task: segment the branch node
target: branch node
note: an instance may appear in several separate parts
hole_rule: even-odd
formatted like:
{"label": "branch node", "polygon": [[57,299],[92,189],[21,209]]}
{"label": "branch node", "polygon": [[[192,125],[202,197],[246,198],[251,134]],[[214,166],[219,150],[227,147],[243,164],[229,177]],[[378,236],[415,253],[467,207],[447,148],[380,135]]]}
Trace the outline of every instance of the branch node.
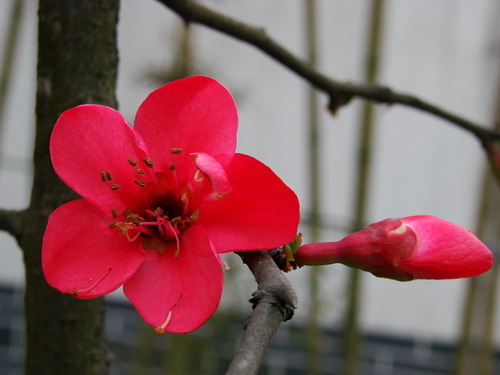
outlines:
{"label": "branch node", "polygon": [[25,210],[14,210],[0,209],[0,230],[6,231],[8,233],[18,240],[21,235],[21,224],[22,216]]}

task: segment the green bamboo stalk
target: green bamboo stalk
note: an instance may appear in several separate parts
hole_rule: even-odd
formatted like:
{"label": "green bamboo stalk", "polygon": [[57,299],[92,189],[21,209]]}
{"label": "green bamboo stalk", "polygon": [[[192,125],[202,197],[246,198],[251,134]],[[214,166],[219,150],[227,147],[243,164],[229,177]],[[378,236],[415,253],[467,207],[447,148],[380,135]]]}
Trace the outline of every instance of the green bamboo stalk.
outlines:
{"label": "green bamboo stalk", "polygon": [[7,93],[12,75],[12,69],[14,65],[15,56],[18,44],[19,29],[20,29],[25,0],[14,0],[12,6],[11,13],[9,19],[9,23],[7,27],[5,46],[3,53],[2,69],[0,75],[0,142],[2,138],[4,119],[5,106]]}
{"label": "green bamboo stalk", "polygon": [[[484,324],[482,330],[480,348],[478,354],[478,375],[487,375],[492,374],[493,368],[493,359],[496,301],[500,268],[496,261],[492,269],[485,277],[487,281],[485,296]],[[488,220],[493,221],[493,225],[489,226],[490,231],[484,234],[483,239],[496,250],[500,244],[500,220],[498,214],[500,206],[500,195],[498,189],[500,187],[499,170],[490,173],[487,171],[489,191],[488,198],[493,204],[487,205],[488,211]],[[500,74],[498,78],[495,110],[493,121],[497,130],[500,129]]]}
{"label": "green bamboo stalk", "polygon": [[[491,271],[487,275],[489,280],[488,281],[486,293],[486,304],[484,321],[482,338],[478,355],[478,375],[492,375],[493,365],[494,333],[495,325],[496,295],[497,295],[500,266],[495,262]],[[500,243],[498,240],[496,244]]]}
{"label": "green bamboo stalk", "polygon": [[132,364],[131,375],[142,375],[147,374],[152,362],[154,349],[152,331],[151,326],[147,325],[144,322],[139,329],[137,337],[137,342],[135,346],[135,359]]}
{"label": "green bamboo stalk", "polygon": [[[462,309],[462,324],[455,352],[451,375],[468,375],[474,366],[479,370],[478,374],[484,375],[491,373],[491,360],[493,340],[495,301],[499,270],[495,263],[491,272],[486,275],[469,279]],[[493,174],[485,167],[483,174],[482,188],[480,194],[480,202],[475,232],[480,239],[494,244],[499,242],[497,226],[493,225],[494,230],[488,231],[488,221],[492,218],[498,223],[497,213],[499,204],[498,199],[494,199],[495,193],[498,197],[499,180],[494,178]],[[479,349],[477,343],[471,341],[473,323],[481,319],[478,304],[486,305],[484,312],[484,322]],[[500,106],[496,105],[494,110],[493,121],[496,130],[500,129]],[[498,76],[496,102],[500,104],[500,76]],[[478,295],[484,289],[488,290]]]}
{"label": "green bamboo stalk", "polygon": [[[362,112],[358,142],[358,149],[354,219],[355,228],[361,228],[366,220],[367,203],[368,199],[372,148],[373,141],[374,111],[373,103],[364,102]],[[358,373],[358,366],[360,351],[360,340],[359,317],[362,284],[360,270],[352,269],[349,273],[347,288],[348,300],[345,313],[343,338],[345,356],[342,371],[342,375],[354,375]],[[377,81],[380,47],[382,40],[382,33],[384,0],[374,0],[372,4],[368,34],[367,53],[365,59],[365,69],[364,76],[366,82],[371,84]]]}
{"label": "green bamboo stalk", "polygon": [[[318,95],[316,89],[310,86],[308,92],[308,136],[310,200],[310,238],[311,242],[319,242],[320,212],[320,185],[321,185],[319,164],[320,160],[319,130],[318,107]],[[309,302],[307,335],[308,361],[307,375],[321,375],[322,340],[319,320],[321,309],[321,305],[319,293],[319,281],[321,272],[320,268],[312,267],[309,271]],[[316,0],[307,0],[305,5],[306,27],[307,56],[310,65],[314,67],[317,63],[317,33]]]}
{"label": "green bamboo stalk", "polygon": [[[481,296],[479,292],[484,283],[484,276],[482,276],[468,279],[462,307],[462,320],[458,339],[451,371],[451,375],[468,375],[472,370],[475,355],[477,354],[477,343],[472,341],[472,329],[474,324],[477,320],[479,313],[477,308],[482,302]],[[484,168],[482,186],[480,196],[480,203],[476,223],[476,228],[475,232],[479,238],[484,239],[486,232],[488,211],[493,202],[491,201],[493,184],[490,174],[486,168]]]}
{"label": "green bamboo stalk", "polygon": [[478,278],[470,278],[467,282],[467,287],[465,293],[462,310],[462,321],[457,345],[455,351],[451,374],[452,375],[464,375],[468,374],[467,369],[469,365],[469,353],[472,325],[474,316],[478,285]]}
{"label": "green bamboo stalk", "polygon": [[182,33],[179,50],[179,69],[181,78],[187,77],[191,75],[193,70],[192,47],[192,25],[189,23],[184,23]]}

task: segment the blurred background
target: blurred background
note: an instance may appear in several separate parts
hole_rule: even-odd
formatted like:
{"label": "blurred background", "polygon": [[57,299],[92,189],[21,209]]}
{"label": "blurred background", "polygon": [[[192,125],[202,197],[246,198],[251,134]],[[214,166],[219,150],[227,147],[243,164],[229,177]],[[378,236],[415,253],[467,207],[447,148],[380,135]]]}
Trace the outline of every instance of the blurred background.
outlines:
{"label": "blurred background", "polygon": [[[472,135],[433,116],[401,106],[369,105],[356,98],[333,115],[327,110],[328,98],[313,91],[302,79],[251,46],[199,25],[184,26],[179,17],[157,1],[122,0],[119,28],[120,63],[118,89],[119,108],[131,124],[137,108],[149,92],[171,80],[194,74],[208,75],[222,82],[235,96],[240,116],[237,151],[252,155],[270,166],[300,197],[302,214],[301,230],[305,242],[337,240],[371,222],[387,218],[424,214],[434,215],[469,228],[482,237],[493,252],[499,250],[499,189],[490,180],[482,147]],[[418,96],[466,118],[492,128],[499,121],[500,93],[500,3],[495,0],[355,0],[253,0],[206,0],[203,4],[267,31],[270,36],[327,75],[342,81],[375,82]],[[299,296],[299,307],[293,321],[283,325],[263,368],[262,374],[492,374],[499,370],[500,316],[495,310],[498,298],[496,269],[479,278],[470,280],[396,282],[354,272],[337,264],[317,270],[301,269],[288,275]],[[245,316],[251,311],[247,301],[255,288],[252,276],[235,255],[226,256],[232,270],[227,274],[222,306],[206,327],[191,335],[155,338],[119,292],[109,297],[108,336],[117,356],[113,374],[222,374],[240,335]],[[21,209],[27,205],[31,188],[37,41],[36,0],[1,0],[0,5],[0,135],[0,208]],[[22,314],[23,266],[21,253],[12,237],[0,232],[0,369],[2,374],[20,374],[22,357]],[[360,154],[361,143],[368,154]]]}

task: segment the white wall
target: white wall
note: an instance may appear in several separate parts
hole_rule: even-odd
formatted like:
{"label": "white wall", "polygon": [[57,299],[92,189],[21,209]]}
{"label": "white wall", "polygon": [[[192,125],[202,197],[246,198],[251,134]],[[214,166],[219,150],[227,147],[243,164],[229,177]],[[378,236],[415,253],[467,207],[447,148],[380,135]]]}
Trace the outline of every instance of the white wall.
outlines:
{"label": "white wall", "polygon": [[[380,81],[398,90],[416,94],[461,115],[484,124],[490,120],[492,98],[495,82],[494,68],[498,63],[498,55],[493,54],[494,0],[419,0],[387,1],[387,7]],[[483,159],[479,144],[468,134],[439,119],[399,106],[381,107],[376,111],[378,119],[371,192],[368,215],[371,221],[416,214],[432,214],[471,228],[474,224]],[[298,194],[305,212],[309,208],[305,149],[307,85],[293,74],[254,48],[203,27],[195,27],[195,58],[206,74],[218,79],[235,94],[239,108],[240,122],[238,151],[256,156],[274,169]],[[463,281],[420,281],[405,283],[379,279],[367,274],[364,278],[363,323],[366,328],[419,335],[434,338],[453,338],[459,325]],[[27,204],[30,190],[29,161],[33,136],[36,44],[36,4],[30,0],[27,7],[8,108],[1,148],[3,157],[0,173],[0,207],[21,208]],[[123,0],[120,21],[120,70],[118,95],[122,112],[131,121],[138,105],[153,87],[144,80],[144,70],[171,61],[180,23],[178,17],[156,1]],[[322,210],[325,217],[345,219],[351,217],[356,130],[359,115],[360,101],[356,100],[334,117],[322,111]],[[324,1],[319,1],[320,69],[338,80],[360,81],[369,1]],[[213,0],[204,2],[225,13],[266,29],[270,35],[297,54],[304,55],[303,16],[302,2],[297,0],[253,1]],[[324,324],[337,323],[344,303],[344,270],[340,265],[326,268],[322,286],[326,303]],[[20,253],[11,239],[0,233],[0,281],[22,285],[23,275]],[[244,273],[232,276],[241,301],[245,301],[254,288],[245,269],[239,268]],[[307,294],[302,271],[289,275],[300,296],[299,320],[306,310]],[[9,2],[0,3],[0,35],[4,35]],[[340,234],[326,231],[323,239],[336,240]],[[231,303],[227,296],[236,294],[228,282],[225,303]],[[326,98],[321,97],[321,107],[326,106]],[[229,257],[231,263],[239,262],[237,258]]]}

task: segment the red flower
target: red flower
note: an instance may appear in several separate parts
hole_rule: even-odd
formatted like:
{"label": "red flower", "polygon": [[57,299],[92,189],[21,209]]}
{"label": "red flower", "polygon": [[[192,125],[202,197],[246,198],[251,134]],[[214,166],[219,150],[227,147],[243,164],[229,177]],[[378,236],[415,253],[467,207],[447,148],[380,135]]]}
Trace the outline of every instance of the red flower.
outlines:
{"label": "red flower", "polygon": [[169,332],[182,333],[194,330],[203,324],[217,308],[222,291],[223,279],[219,252],[274,249],[295,238],[299,217],[299,208],[296,196],[269,168],[252,157],[236,153],[237,112],[232,96],[221,84],[207,77],[193,77],[171,83],[151,93],[137,111],[134,129],[128,125],[120,113],[110,108],[97,105],[82,105],[64,112],[54,127],[50,147],[54,168],[63,181],[84,198],[64,204],[51,214],[45,234],[42,253],[43,270],[50,285],[62,292],[84,299],[102,296],[124,285],[124,292],[147,323],[157,328],[158,333]]}
{"label": "red flower", "polygon": [[349,266],[371,272],[376,276],[390,278],[402,281],[417,279],[449,279],[476,276],[490,269],[493,261],[493,256],[486,246],[469,231],[457,225],[432,216],[413,216],[399,219],[388,219],[372,224],[360,231],[352,234],[337,242],[307,244],[300,247],[294,255],[295,261],[300,265],[313,265],[335,263],[342,263]]}

